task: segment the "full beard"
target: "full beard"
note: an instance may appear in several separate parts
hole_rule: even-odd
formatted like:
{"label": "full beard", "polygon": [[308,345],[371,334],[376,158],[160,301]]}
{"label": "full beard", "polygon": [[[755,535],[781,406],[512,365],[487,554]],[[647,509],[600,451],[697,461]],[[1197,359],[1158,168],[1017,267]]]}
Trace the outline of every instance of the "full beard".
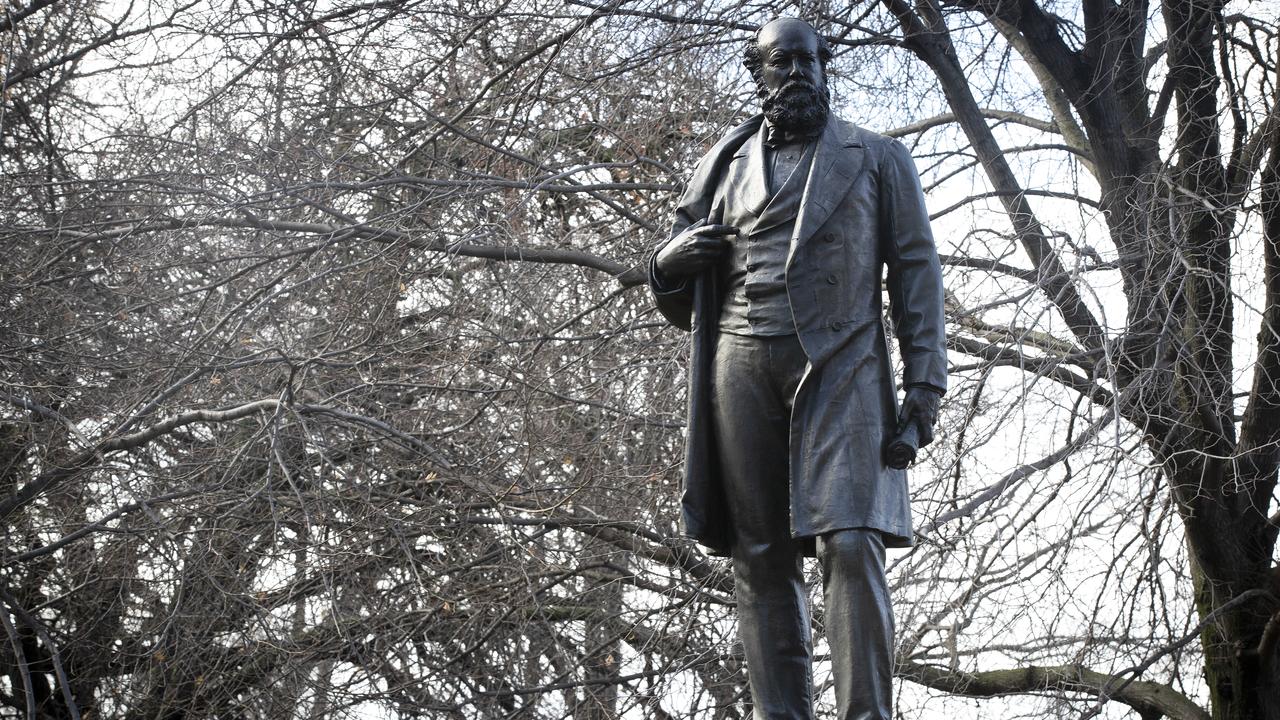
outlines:
{"label": "full beard", "polygon": [[818,87],[802,81],[791,81],[774,93],[766,96],[762,102],[762,111],[771,124],[787,132],[805,134],[814,133],[824,127],[829,116],[830,108],[829,91],[825,84]]}

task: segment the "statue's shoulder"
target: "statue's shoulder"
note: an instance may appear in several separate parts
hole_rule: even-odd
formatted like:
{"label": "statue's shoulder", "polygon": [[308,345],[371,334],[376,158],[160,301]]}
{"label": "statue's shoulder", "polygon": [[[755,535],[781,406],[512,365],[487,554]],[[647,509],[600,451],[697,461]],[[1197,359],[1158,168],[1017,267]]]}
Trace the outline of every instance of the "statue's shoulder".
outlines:
{"label": "statue's shoulder", "polygon": [[717,140],[703,156],[701,163],[706,163],[728,152],[734,152],[748,139],[756,133],[763,121],[763,114],[757,114],[738,124]]}
{"label": "statue's shoulder", "polygon": [[[732,157],[734,151],[757,131],[763,119],[763,115],[757,115],[736,126],[718,140],[699,160],[687,182],[681,201],[681,207],[690,206],[704,200],[709,203],[724,168]],[[701,208],[702,215],[694,214],[699,217],[705,215],[706,208]]]}
{"label": "statue's shoulder", "polygon": [[847,145],[860,146],[884,152],[897,142],[895,139],[875,132],[839,118],[835,118],[835,126],[839,138]]}
{"label": "statue's shoulder", "polygon": [[837,119],[836,127],[838,134],[845,145],[865,148],[874,167],[882,169],[889,167],[897,168],[908,167],[914,172],[914,161],[907,147],[899,140],[893,137],[883,135],[843,120]]}

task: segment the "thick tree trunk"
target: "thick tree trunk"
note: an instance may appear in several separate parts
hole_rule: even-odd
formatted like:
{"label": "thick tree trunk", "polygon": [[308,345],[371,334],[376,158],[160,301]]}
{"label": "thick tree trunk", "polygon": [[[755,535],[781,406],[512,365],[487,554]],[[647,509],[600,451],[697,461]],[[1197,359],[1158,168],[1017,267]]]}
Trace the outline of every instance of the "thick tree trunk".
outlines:
{"label": "thick tree trunk", "polygon": [[1178,468],[1171,474],[1176,494],[1185,495],[1200,490],[1181,506],[1191,560],[1196,603],[1203,626],[1201,634],[1206,682],[1210,692],[1212,716],[1215,720],[1280,720],[1280,666],[1272,651],[1267,658],[1259,652],[1268,624],[1280,609],[1280,600],[1274,594],[1268,522],[1260,508],[1244,507],[1238,502],[1239,494],[1212,492],[1211,487],[1228,488],[1237,486],[1220,461],[1179,463],[1175,458],[1164,466]]}
{"label": "thick tree trunk", "polygon": [[[1275,467],[1251,467],[1251,441],[1238,442],[1233,414],[1233,303],[1231,265],[1233,218],[1220,145],[1219,96],[1214,31],[1221,23],[1222,4],[1214,0],[1182,0],[1161,5],[1169,30],[1168,63],[1175,99],[1178,134],[1178,160],[1170,175],[1171,244],[1178,249],[1188,272],[1184,275],[1185,305],[1173,308],[1180,316],[1172,394],[1181,418],[1161,444],[1173,491],[1183,513],[1197,605],[1203,625],[1202,642],[1213,716],[1217,720],[1280,720],[1280,679],[1274,659],[1259,654],[1268,621],[1280,608],[1280,599],[1269,593],[1275,534],[1266,514],[1270,491],[1259,497],[1259,485],[1273,486]],[[1275,273],[1275,257],[1267,257],[1268,275]]]}

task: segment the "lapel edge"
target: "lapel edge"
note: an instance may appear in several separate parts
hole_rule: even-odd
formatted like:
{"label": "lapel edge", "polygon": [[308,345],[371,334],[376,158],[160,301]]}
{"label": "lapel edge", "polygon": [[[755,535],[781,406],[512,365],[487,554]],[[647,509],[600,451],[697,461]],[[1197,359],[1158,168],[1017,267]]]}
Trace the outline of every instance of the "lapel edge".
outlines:
{"label": "lapel edge", "polygon": [[[787,261],[787,268],[791,265],[797,248],[812,236],[834,210],[839,200],[861,173],[866,160],[866,146],[855,134],[858,129],[833,117],[828,123],[819,143],[801,201],[801,210],[792,239]],[[846,125],[851,131],[847,136],[838,129],[838,125]]]}

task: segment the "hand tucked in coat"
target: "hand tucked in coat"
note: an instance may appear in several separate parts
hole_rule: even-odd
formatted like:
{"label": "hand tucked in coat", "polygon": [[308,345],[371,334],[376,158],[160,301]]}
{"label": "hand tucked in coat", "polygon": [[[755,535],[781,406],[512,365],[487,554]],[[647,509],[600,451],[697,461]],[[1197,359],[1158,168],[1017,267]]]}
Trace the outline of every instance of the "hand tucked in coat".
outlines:
{"label": "hand tucked in coat", "polygon": [[917,424],[919,431],[920,447],[928,446],[933,440],[933,427],[937,419],[940,400],[940,392],[932,387],[924,385],[912,385],[907,388],[898,418],[898,433],[903,432],[909,422],[914,420]]}
{"label": "hand tucked in coat", "polygon": [[704,221],[693,225],[669,241],[658,253],[655,259],[656,268],[665,278],[672,279],[695,274],[704,268],[718,262],[729,247],[728,235],[735,235],[739,232],[734,226],[719,224],[708,224]]}

